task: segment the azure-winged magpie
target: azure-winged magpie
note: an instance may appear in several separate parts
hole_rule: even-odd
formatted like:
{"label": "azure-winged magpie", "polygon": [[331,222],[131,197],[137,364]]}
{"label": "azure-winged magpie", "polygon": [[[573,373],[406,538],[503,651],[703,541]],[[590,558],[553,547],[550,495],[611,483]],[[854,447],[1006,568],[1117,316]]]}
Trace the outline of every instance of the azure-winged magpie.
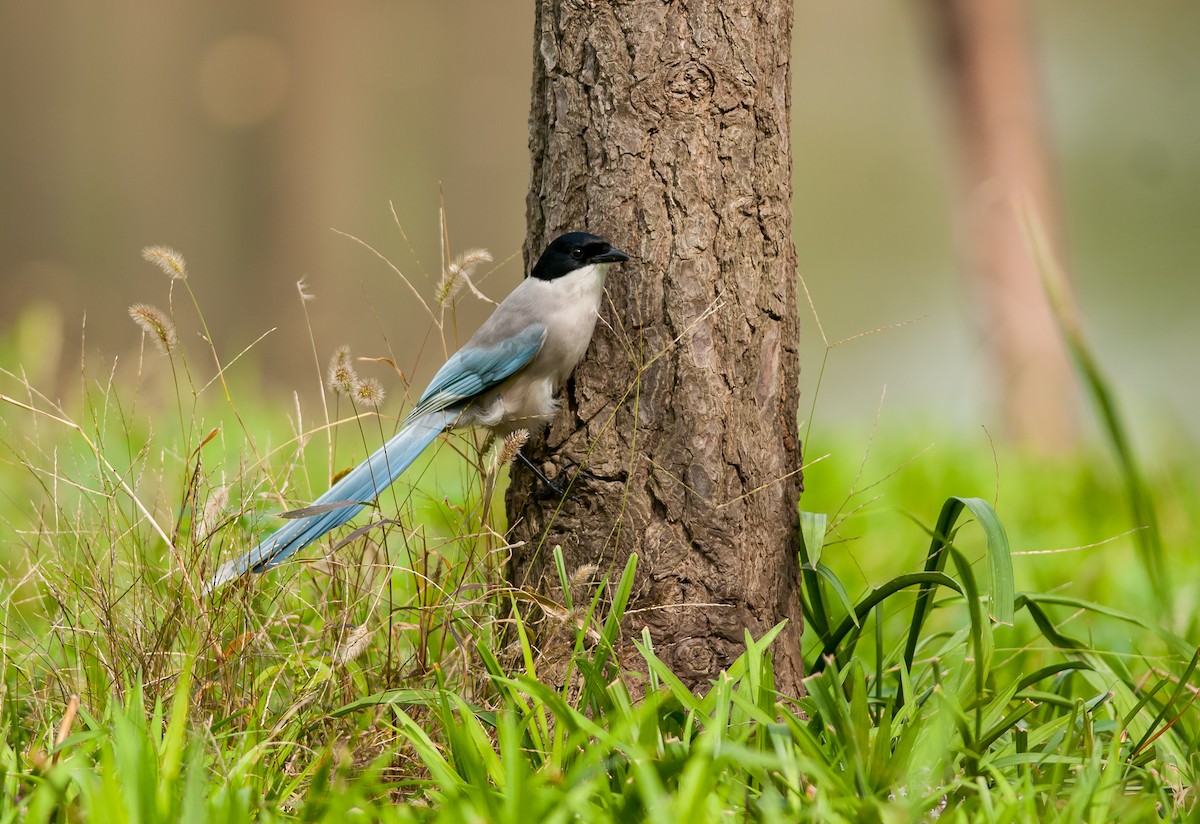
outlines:
{"label": "azure-winged magpie", "polygon": [[442,366],[394,436],[313,503],[314,514],[292,520],[243,555],[220,566],[205,588],[208,592],[248,572],[261,572],[276,566],[329,531],[345,523],[399,477],[437,436],[447,429],[476,425],[486,427],[501,437],[522,428],[532,429],[548,423],[558,406],[554,396],[586,352],[597,319],[606,271],[610,265],[630,258],[601,237],[583,232],[570,232],[551,241],[528,276],[500,304],[467,343]]}

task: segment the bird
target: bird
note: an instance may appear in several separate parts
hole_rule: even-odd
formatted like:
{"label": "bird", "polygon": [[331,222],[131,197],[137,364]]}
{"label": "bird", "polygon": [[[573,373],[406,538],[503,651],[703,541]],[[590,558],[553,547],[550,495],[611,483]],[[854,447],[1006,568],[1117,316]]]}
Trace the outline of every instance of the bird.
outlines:
{"label": "bird", "polygon": [[555,395],[586,353],[597,321],[606,274],[611,266],[630,260],[628,255],[600,236],[576,230],[553,239],[526,277],[495,309],[491,315],[435,375],[395,434],[366,460],[354,468],[302,512],[310,514],[294,518],[239,557],[221,565],[203,588],[207,594],[250,572],[260,573],[279,565],[305,547],[352,518],[398,478],[442,432],[455,428],[481,426],[501,438],[521,429],[532,430],[548,424],[559,406]]}

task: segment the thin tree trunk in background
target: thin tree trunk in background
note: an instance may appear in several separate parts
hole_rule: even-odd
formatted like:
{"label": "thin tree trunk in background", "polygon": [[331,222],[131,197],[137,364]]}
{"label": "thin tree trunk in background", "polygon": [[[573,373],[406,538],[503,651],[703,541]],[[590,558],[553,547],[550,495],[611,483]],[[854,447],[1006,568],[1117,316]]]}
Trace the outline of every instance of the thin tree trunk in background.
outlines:
{"label": "thin tree trunk in background", "polygon": [[1046,145],[1041,98],[1032,57],[1025,8],[1020,0],[933,0],[931,6],[949,100],[958,131],[962,177],[961,245],[981,309],[982,326],[999,380],[998,390],[1009,437],[1043,452],[1061,452],[1075,445],[1078,433],[1076,386],[1061,337],[1052,319],[1037,269],[1017,211],[1025,197],[1052,242],[1057,259],[1065,260],[1054,180]]}
{"label": "thin tree trunk in background", "polygon": [[542,498],[529,472],[515,469],[508,495],[509,518],[519,540],[510,569],[513,582],[558,595],[552,548],[561,544],[570,573],[594,564],[615,580],[632,551],[641,561],[624,626],[625,662],[636,666],[630,641],[648,626],[658,655],[691,687],[702,688],[743,651],[746,628],[757,638],[784,618],[790,623],[773,647],[779,691],[794,695],[802,693],[801,620],[795,540],[801,453],[796,421],[798,362],[795,256],[791,235],[791,168],[789,138],[791,1],[765,0],[715,4],[694,0],[594,3],[542,0],[537,4],[531,123],[532,178],[528,204],[527,265],[558,232],[581,228],[603,235],[636,258],[609,274],[608,297],[589,354],[566,389],[564,406],[543,440],[525,447],[553,475],[566,478],[580,462],[595,477],[579,481],[560,507]]}

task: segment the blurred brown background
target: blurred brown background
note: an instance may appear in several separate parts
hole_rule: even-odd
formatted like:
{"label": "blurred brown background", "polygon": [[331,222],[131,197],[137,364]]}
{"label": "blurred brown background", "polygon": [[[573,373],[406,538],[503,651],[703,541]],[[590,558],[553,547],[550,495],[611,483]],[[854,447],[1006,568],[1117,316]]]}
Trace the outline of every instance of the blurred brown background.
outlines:
{"label": "blurred brown background", "polygon": [[[0,31],[0,344],[11,338],[21,317],[60,318],[65,334],[44,344],[63,375],[76,374],[84,314],[89,352],[109,358],[133,352],[141,338],[125,311],[134,302],[164,303],[167,279],[139,258],[142,246],[165,243],[184,253],[205,315],[225,360],[274,326],[241,367],[285,404],[294,388],[313,393],[311,348],[294,282],[305,276],[316,301],[307,305],[322,358],[343,342],[360,354],[384,354],[384,334],[398,352],[421,346],[429,323],[385,264],[333,228],[361,237],[389,257],[419,285],[439,270],[438,209],[445,202],[452,248],[486,247],[506,263],[484,287],[499,298],[521,277],[532,26],[532,2],[212,3],[8,1]],[[894,323],[920,321],[836,348],[820,388],[816,424],[872,419],[886,383],[886,413],[934,425],[992,425],[994,413],[976,314],[955,256],[950,121],[937,81],[926,8],[913,2],[834,3],[801,0],[796,7],[793,110],[796,238],[802,272],[831,340]],[[1041,0],[1030,8],[1076,287],[1093,342],[1142,434],[1200,430],[1194,410],[1200,401],[1200,322],[1200,4],[1187,0],[1134,4],[1114,0]],[[823,347],[807,306],[801,306],[805,397],[800,415],[806,419]],[[462,324],[468,333],[487,311],[468,298]],[[412,253],[390,218],[390,200],[412,244]],[[18,354],[0,345],[6,369]],[[440,355],[422,361],[432,372]]]}

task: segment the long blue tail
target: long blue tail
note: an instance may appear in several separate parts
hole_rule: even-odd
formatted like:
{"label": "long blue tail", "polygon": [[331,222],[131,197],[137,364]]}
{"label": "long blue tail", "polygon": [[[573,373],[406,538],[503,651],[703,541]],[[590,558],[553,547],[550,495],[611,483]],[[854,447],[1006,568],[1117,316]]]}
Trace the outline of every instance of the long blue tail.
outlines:
{"label": "long blue tail", "polygon": [[345,506],[330,509],[290,521],[244,555],[221,566],[205,586],[205,593],[209,592],[248,572],[262,572],[279,564],[307,545],[354,517],[366,503],[374,499],[403,473],[432,441],[458,418],[458,412],[442,410],[430,412],[405,422],[400,431],[365,461],[342,478],[312,504],[313,508],[344,502]]}

